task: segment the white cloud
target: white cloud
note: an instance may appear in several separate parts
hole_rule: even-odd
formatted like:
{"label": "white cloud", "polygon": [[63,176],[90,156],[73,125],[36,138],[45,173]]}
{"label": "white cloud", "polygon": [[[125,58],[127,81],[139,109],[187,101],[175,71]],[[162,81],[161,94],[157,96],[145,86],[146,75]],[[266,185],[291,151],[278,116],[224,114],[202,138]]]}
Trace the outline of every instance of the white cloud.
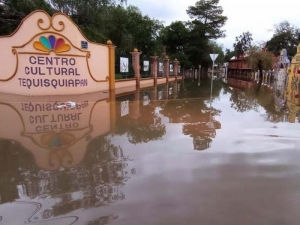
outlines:
{"label": "white cloud", "polygon": [[[236,36],[240,35],[243,32],[250,31],[253,35],[254,41],[266,41],[271,38],[273,33],[268,30],[273,29],[274,25],[286,20],[297,27],[300,27],[300,18],[298,14],[298,6],[299,4],[297,0],[274,1],[258,0],[245,1],[237,0],[220,0],[220,4],[224,10],[223,14],[227,16],[228,20],[224,28],[226,31],[226,38],[220,39],[217,41],[223,44],[225,48],[232,48]],[[149,15],[150,17],[165,21],[165,25],[169,25],[172,21],[181,20],[185,21],[190,19],[189,18],[186,11],[189,6],[195,5],[196,0],[163,0],[165,1],[157,0],[127,0],[128,4],[135,5],[145,14]]]}

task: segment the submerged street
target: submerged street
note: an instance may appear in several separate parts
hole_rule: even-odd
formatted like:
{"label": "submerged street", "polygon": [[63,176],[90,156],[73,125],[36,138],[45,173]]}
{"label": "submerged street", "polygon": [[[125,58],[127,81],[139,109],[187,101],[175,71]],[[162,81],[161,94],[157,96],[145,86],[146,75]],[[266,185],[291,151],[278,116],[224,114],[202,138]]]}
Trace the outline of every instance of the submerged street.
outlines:
{"label": "submerged street", "polygon": [[[32,224],[93,225],[113,224],[117,225],[190,224],[212,225],[238,224],[249,225],[258,224],[269,225],[298,224],[300,218],[299,209],[300,205],[299,120],[299,110],[284,97],[284,91],[276,82],[268,86],[229,79],[225,81],[215,79],[210,99],[210,80],[202,80],[199,87],[197,81],[187,79],[125,94],[117,94],[112,102],[107,93],[68,97],[64,96],[48,99],[42,97],[17,99],[12,95],[0,95],[0,225]],[[68,101],[76,102],[76,106],[57,107],[58,103]]]}

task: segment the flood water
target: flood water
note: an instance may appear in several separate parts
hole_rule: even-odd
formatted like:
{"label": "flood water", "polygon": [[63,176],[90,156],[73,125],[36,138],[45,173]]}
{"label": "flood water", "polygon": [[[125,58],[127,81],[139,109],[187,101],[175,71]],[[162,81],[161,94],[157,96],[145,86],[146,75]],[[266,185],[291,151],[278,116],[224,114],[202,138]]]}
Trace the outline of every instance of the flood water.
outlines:
{"label": "flood water", "polygon": [[[296,225],[300,223],[300,142],[299,107],[285,100],[283,86],[274,83],[272,87],[231,80],[225,82],[218,80],[214,81],[212,96],[210,99],[210,80],[202,80],[199,87],[197,81],[185,80],[145,89],[135,92],[112,95],[105,93],[90,94],[76,97],[22,97],[0,94],[0,225],[42,224],[47,225],[128,225],[199,225]],[[63,104],[71,100],[76,104]]]}

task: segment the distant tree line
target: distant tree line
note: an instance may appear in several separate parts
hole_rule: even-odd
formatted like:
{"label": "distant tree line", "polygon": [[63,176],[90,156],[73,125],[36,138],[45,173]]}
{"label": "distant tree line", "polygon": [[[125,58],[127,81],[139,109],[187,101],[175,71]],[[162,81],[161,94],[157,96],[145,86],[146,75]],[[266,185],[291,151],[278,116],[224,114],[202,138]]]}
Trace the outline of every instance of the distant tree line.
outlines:
{"label": "distant tree line", "polygon": [[252,33],[248,31],[242,33],[240,36],[236,37],[235,43],[233,43],[233,50],[227,49],[225,51],[225,55],[224,60],[229,61],[233,56],[240,57],[248,56],[248,60],[251,64],[253,69],[256,70],[258,69],[258,63],[260,60],[263,69],[273,69],[274,57],[279,56],[282,49],[287,49],[287,54],[290,59],[295,55],[297,51],[297,47],[300,42],[300,29],[296,27],[287,21],[283,21],[278,24],[274,25],[274,31],[273,35],[270,40],[257,42],[253,42]]}

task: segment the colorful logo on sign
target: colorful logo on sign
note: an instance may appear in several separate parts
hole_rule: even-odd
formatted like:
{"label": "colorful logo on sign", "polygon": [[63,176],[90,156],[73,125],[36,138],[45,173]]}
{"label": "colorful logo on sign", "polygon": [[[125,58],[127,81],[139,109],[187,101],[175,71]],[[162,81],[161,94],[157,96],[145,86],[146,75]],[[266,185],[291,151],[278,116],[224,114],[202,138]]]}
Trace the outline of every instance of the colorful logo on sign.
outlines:
{"label": "colorful logo on sign", "polygon": [[48,38],[44,36],[41,36],[39,40],[39,41],[34,42],[33,47],[34,45],[34,48],[40,51],[46,52],[49,53],[50,51],[54,51],[55,53],[59,53],[66,52],[70,50],[70,46],[69,44],[65,44],[65,42],[63,38],[61,38],[55,39],[57,38],[53,35],[50,35]]}
{"label": "colorful logo on sign", "polygon": [[76,141],[76,139],[74,135],[63,131],[59,133],[48,133],[42,136],[41,138],[41,142],[43,145],[54,149],[57,148],[67,147],[72,144]]}

